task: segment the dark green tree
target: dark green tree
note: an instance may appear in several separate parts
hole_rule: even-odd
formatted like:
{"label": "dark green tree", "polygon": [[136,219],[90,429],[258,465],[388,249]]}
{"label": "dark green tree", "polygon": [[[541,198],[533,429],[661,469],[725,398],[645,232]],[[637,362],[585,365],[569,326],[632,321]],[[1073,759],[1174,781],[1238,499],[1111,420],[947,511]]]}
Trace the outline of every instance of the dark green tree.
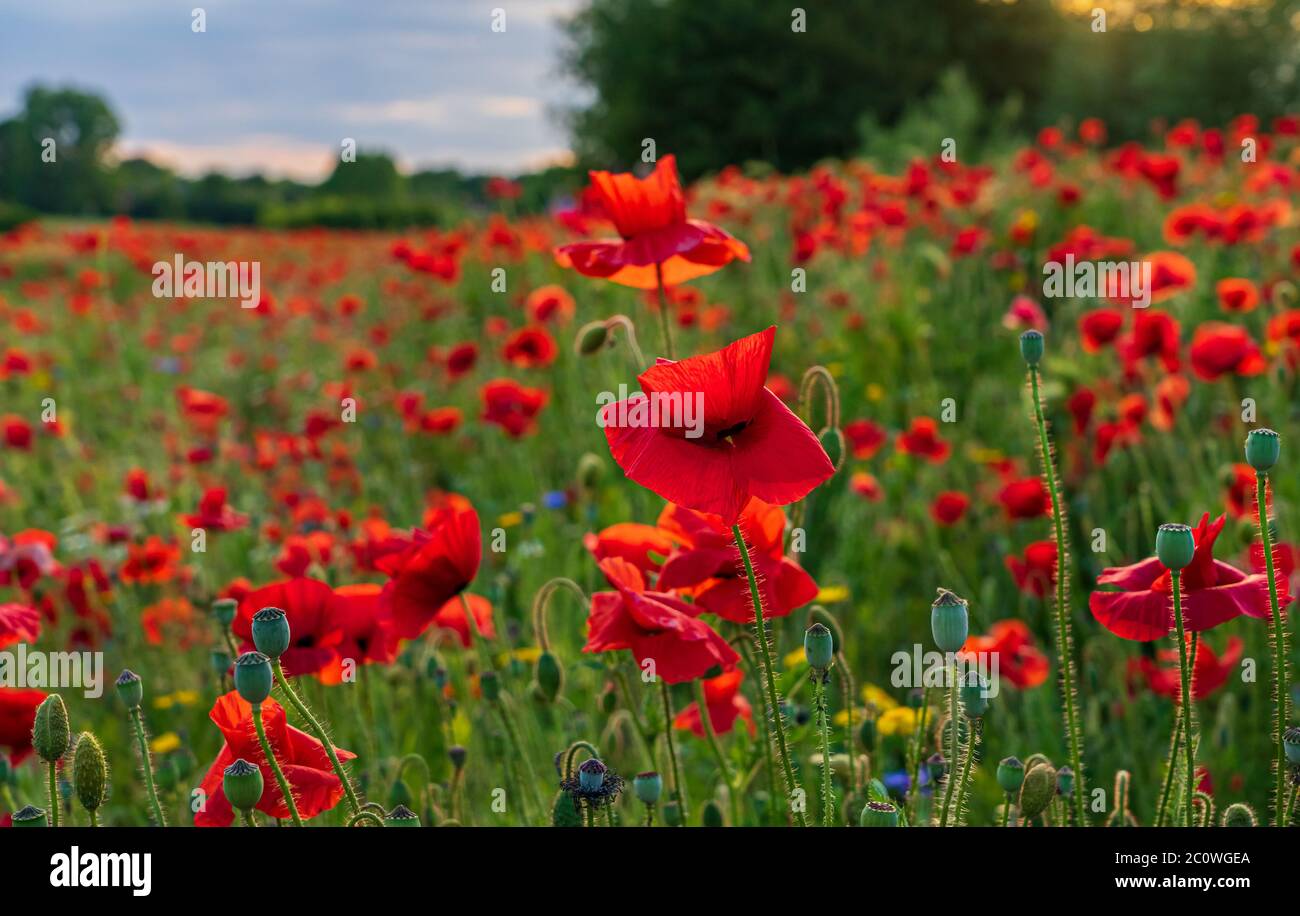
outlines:
{"label": "dark green tree", "polygon": [[113,206],[113,184],[105,159],[120,131],[120,122],[104,98],[72,88],[53,89],[34,85],[25,94],[23,110],[15,117],[0,124],[0,196],[46,212],[91,214],[107,212]]}

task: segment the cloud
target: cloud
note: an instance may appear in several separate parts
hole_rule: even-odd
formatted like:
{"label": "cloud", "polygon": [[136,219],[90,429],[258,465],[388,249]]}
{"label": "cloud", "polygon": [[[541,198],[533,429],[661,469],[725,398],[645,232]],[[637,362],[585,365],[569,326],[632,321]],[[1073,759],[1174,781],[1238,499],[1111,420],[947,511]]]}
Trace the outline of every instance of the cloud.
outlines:
{"label": "cloud", "polygon": [[233,142],[221,144],[188,144],[164,139],[140,140],[121,143],[114,152],[118,159],[143,158],[187,176],[197,176],[213,171],[238,176],[260,173],[276,178],[289,178],[300,181],[317,182],[329,175],[337,160],[338,152],[323,145],[280,136],[249,136]]}

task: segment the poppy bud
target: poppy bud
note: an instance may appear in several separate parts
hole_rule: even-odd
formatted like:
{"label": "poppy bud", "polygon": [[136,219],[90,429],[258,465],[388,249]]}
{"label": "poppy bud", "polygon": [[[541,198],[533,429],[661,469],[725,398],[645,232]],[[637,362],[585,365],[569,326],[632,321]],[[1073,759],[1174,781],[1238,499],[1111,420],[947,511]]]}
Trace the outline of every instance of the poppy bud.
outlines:
{"label": "poppy bud", "polygon": [[108,776],[107,764],[103,750],[96,738],[89,732],[83,732],[78,738],[74,752],[73,763],[73,782],[79,801],[87,811],[94,812],[101,806],[106,795]]}
{"label": "poppy bud", "polygon": [[271,659],[278,659],[288,649],[291,639],[290,628],[285,610],[273,607],[264,607],[252,616],[252,634],[254,643],[258,651]]}
{"label": "poppy bud", "polygon": [[241,654],[234,664],[234,685],[240,696],[247,702],[254,706],[258,706],[270,696],[273,680],[273,674],[269,658],[260,652],[254,651]]}
{"label": "poppy bud", "polygon": [[1020,335],[1019,344],[1022,357],[1029,366],[1036,366],[1040,361],[1044,352],[1044,337],[1042,333],[1034,328],[1025,331]]}
{"label": "poppy bud", "polygon": [[582,455],[577,466],[577,482],[582,489],[589,492],[594,491],[599,485],[604,475],[605,466],[602,460],[595,454],[589,452]]}
{"label": "poppy bud", "polygon": [[259,767],[242,758],[238,758],[223,770],[222,786],[224,795],[233,807],[244,812],[252,811],[261,800],[264,789],[264,778]]}
{"label": "poppy bud", "polygon": [[600,789],[608,768],[599,760],[595,758],[588,758],[579,766],[578,775],[580,788],[585,792],[594,792]]}
{"label": "poppy bud", "polygon": [[129,710],[141,706],[143,690],[141,677],[128,669],[124,669],[115,681],[117,693]]}
{"label": "poppy bud", "polygon": [[1192,563],[1195,552],[1195,545],[1192,530],[1188,525],[1167,523],[1159,526],[1156,538],[1156,553],[1160,561],[1167,569],[1180,571]]}
{"label": "poppy bud", "polygon": [[1300,728],[1294,727],[1285,729],[1283,737],[1284,748],[1287,760],[1291,765],[1296,765],[1300,764]]}
{"label": "poppy bud", "polygon": [[234,599],[226,598],[222,598],[214,601],[212,605],[212,611],[213,615],[222,628],[226,628],[230,626],[237,612],[237,603]]}
{"label": "poppy bud", "polygon": [[637,775],[634,779],[633,785],[636,796],[643,804],[650,805],[657,804],[662,794],[663,782],[661,775],[656,772],[646,772]]}
{"label": "poppy bud", "polygon": [[494,702],[498,700],[500,696],[500,684],[499,677],[495,671],[484,671],[479,677],[479,685],[482,697],[490,702]]}
{"label": "poppy bud", "polygon": [[417,827],[421,826],[419,818],[411,809],[404,805],[397,805],[385,815],[384,820],[386,827]]}
{"label": "poppy bud", "polygon": [[876,744],[877,731],[875,718],[868,717],[864,719],[859,727],[858,734],[859,741],[868,752],[874,752]]}
{"label": "poppy bud", "polygon": [[966,601],[950,591],[940,588],[938,596],[932,605],[931,614],[932,633],[936,644],[942,652],[956,652],[965,644],[969,631],[969,615]]}
{"label": "poppy bud", "polygon": [[582,355],[591,355],[598,351],[607,341],[609,332],[606,324],[600,321],[596,321],[583,326],[576,335],[575,343],[578,353]]}
{"label": "poppy bud", "polygon": [[1026,773],[1020,790],[1019,801],[1019,808],[1023,817],[1028,821],[1040,815],[1048,806],[1057,793],[1057,771],[1049,764],[1043,763],[1029,769]]}
{"label": "poppy bud", "polygon": [[960,692],[962,703],[968,718],[974,719],[981,718],[987,711],[989,704],[987,693],[988,684],[986,680],[975,671],[969,671],[965,677]]}
{"label": "poppy bud", "polygon": [[[1247,803],[1235,803],[1230,805],[1224,810],[1221,820],[1221,824],[1226,827],[1253,827],[1258,826],[1258,819],[1254,811]],[[17,824],[15,815],[15,826]]]}
{"label": "poppy bud", "polygon": [[824,671],[830,666],[834,653],[834,640],[831,631],[819,621],[806,630],[804,637],[804,651],[807,662],[811,668],[817,671]]}
{"label": "poppy bud", "polygon": [[66,707],[60,695],[51,693],[37,708],[33,726],[32,745],[41,759],[48,763],[52,763],[62,758],[67,751],[70,743],[70,727]]}
{"label": "poppy bud", "polygon": [[210,661],[213,671],[218,675],[222,675],[229,669],[231,662],[231,658],[228,652],[223,649],[213,649],[210,654]]}
{"label": "poppy bud", "polygon": [[1257,471],[1266,472],[1277,463],[1280,453],[1280,437],[1275,431],[1265,428],[1257,428],[1250,431],[1245,441],[1245,454],[1247,462]]}
{"label": "poppy bud", "polygon": [[607,682],[598,698],[599,706],[602,712],[607,715],[613,712],[617,705],[617,695],[615,687],[612,683]]}
{"label": "poppy bud", "polygon": [[548,651],[543,651],[538,658],[536,668],[536,682],[541,696],[548,702],[553,702],[562,688],[564,679],[563,669],[555,655]]}
{"label": "poppy bud", "polygon": [[1001,789],[1009,795],[1014,795],[1020,790],[1025,778],[1025,771],[1023,763],[1013,756],[1005,758],[999,762],[996,772],[996,779]]}
{"label": "poppy bud", "polygon": [[704,827],[724,827],[724,818],[721,807],[714,800],[710,800],[704,805],[701,816],[701,825]]}
{"label": "poppy bud", "polygon": [[1070,797],[1073,793],[1075,780],[1073,770],[1067,765],[1061,768],[1058,772],[1057,779],[1057,790],[1059,794],[1066,797]]}
{"label": "poppy bud", "polygon": [[452,745],[448,750],[448,756],[455,770],[459,771],[463,769],[466,761],[467,751],[465,747],[458,745]]}
{"label": "poppy bud", "polygon": [[680,826],[682,822],[680,806],[676,801],[670,801],[663,805],[662,812],[664,823],[672,827]]}
{"label": "poppy bud", "polygon": [[843,434],[839,428],[833,427],[825,430],[818,437],[820,444],[830,460],[832,467],[837,471],[841,467],[845,451],[845,442]]}
{"label": "poppy bud", "polygon": [[899,816],[897,807],[891,803],[879,801],[869,801],[862,809],[859,819],[859,827],[897,827],[899,823]]}
{"label": "poppy bud", "polygon": [[48,827],[48,822],[47,816],[44,810],[31,805],[27,806],[12,814],[12,826],[16,828],[21,827]]}

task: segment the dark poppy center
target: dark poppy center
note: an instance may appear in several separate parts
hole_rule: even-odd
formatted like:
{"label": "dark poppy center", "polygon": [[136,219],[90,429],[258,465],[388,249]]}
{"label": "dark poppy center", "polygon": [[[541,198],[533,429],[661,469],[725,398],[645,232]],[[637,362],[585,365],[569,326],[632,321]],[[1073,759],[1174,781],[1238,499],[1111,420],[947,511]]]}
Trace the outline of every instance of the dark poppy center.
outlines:
{"label": "dark poppy center", "polygon": [[726,441],[737,435],[745,429],[749,421],[742,421],[719,431],[716,435],[719,441]]}

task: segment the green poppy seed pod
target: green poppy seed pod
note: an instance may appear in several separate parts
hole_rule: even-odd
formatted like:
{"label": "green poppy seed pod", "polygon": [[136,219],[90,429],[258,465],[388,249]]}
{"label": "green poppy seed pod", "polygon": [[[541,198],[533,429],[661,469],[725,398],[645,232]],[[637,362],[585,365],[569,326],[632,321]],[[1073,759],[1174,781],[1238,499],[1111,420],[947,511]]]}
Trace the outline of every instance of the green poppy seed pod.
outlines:
{"label": "green poppy seed pod", "polygon": [[83,732],[78,737],[73,756],[73,779],[75,791],[82,806],[88,811],[94,812],[101,806],[106,796],[108,780],[108,772],[106,760],[102,747],[91,732]]}
{"label": "green poppy seed pod", "polygon": [[1023,359],[1030,366],[1037,366],[1044,354],[1044,335],[1036,329],[1028,329],[1021,334],[1019,340],[1020,351]]}
{"label": "green poppy seed pod", "polygon": [[987,680],[973,670],[966,674],[960,691],[961,699],[967,717],[973,719],[981,718],[988,711],[989,703],[987,695],[988,685]]}
{"label": "green poppy seed pod", "polygon": [[124,669],[115,681],[116,692],[128,709],[138,708],[142,704],[143,694],[142,678],[129,669]]}
{"label": "green poppy seed pod", "polygon": [[1025,778],[1025,769],[1023,763],[1017,758],[1013,756],[1005,758],[999,762],[996,772],[996,779],[1001,789],[1010,796],[1018,793]]}
{"label": "green poppy seed pod", "polygon": [[1300,765],[1300,728],[1294,727],[1289,727],[1284,732],[1283,739],[1285,754],[1288,762],[1293,765]]}
{"label": "green poppy seed pod", "polygon": [[637,797],[643,804],[650,805],[657,804],[662,794],[663,782],[661,775],[656,772],[645,772],[635,776],[633,783],[634,790]]}
{"label": "green poppy seed pod", "polygon": [[238,604],[234,599],[228,598],[222,598],[214,601],[212,605],[212,613],[217,622],[223,629],[229,627],[233,621],[237,611]]}
{"label": "green poppy seed pod", "polygon": [[12,826],[16,828],[21,827],[48,827],[48,822],[47,816],[44,810],[31,805],[27,806],[12,814]]}
{"label": "green poppy seed pod", "polygon": [[813,670],[824,671],[830,667],[834,654],[834,640],[831,631],[824,625],[819,622],[809,627],[806,631],[804,637],[804,652],[808,664]]}
{"label": "green poppy seed pod", "polygon": [[1027,770],[1020,791],[1018,806],[1025,820],[1030,820],[1040,815],[1048,806],[1057,793],[1057,771],[1050,764],[1042,763]]}
{"label": "green poppy seed pod", "polygon": [[71,740],[69,720],[65,704],[59,694],[50,694],[37,708],[33,725],[32,740],[33,747],[42,760],[50,764],[60,759],[67,753]]}
{"label": "green poppy seed pod", "polygon": [[606,324],[600,321],[595,321],[583,326],[577,333],[575,343],[578,353],[582,355],[591,355],[597,352],[606,342],[609,336],[609,330]]}
{"label": "green poppy seed pod", "polygon": [[421,826],[419,818],[411,809],[404,805],[397,805],[385,815],[384,822],[386,827],[417,827]]}
{"label": "green poppy seed pod", "polygon": [[448,750],[448,756],[455,770],[459,771],[463,769],[466,761],[467,751],[465,747],[458,745],[452,745]]}
{"label": "green poppy seed pod", "polygon": [[213,672],[219,676],[229,670],[232,660],[230,655],[225,649],[213,649],[210,654],[210,662]]}
{"label": "green poppy seed pod", "polygon": [[1245,456],[1247,461],[1256,471],[1265,472],[1272,468],[1278,460],[1280,455],[1280,436],[1275,431],[1265,428],[1257,428],[1250,431],[1245,441]]}
{"label": "green poppy seed pod", "polygon": [[241,654],[234,664],[234,685],[240,696],[247,702],[254,706],[259,706],[270,694],[273,682],[273,673],[269,658],[260,652],[254,651]]}
{"label": "green poppy seed pod", "polygon": [[594,792],[600,789],[603,784],[608,768],[599,760],[595,758],[588,758],[579,766],[578,775],[580,788],[585,792]]}
{"label": "green poppy seed pod", "polygon": [[480,688],[483,698],[491,702],[499,700],[501,688],[499,677],[495,671],[485,671],[480,675],[479,682]]}
{"label": "green poppy seed pod", "polygon": [[563,669],[555,655],[548,651],[544,651],[538,657],[535,674],[540,696],[548,702],[554,702],[563,687],[564,675]]}
{"label": "green poppy seed pod", "polygon": [[261,800],[264,790],[264,778],[259,767],[240,757],[224,769],[222,785],[224,795],[233,807],[244,812],[252,811]]}
{"label": "green poppy seed pod", "polygon": [[679,804],[674,801],[666,802],[662,807],[662,815],[664,823],[671,827],[676,827],[682,824],[681,810]]}
{"label": "green poppy seed pod", "polygon": [[952,592],[940,587],[937,599],[933,602],[931,610],[931,629],[936,644],[942,652],[957,652],[965,643],[969,633],[969,615],[967,602]]}
{"label": "green poppy seed pod", "polygon": [[1227,827],[1253,827],[1258,826],[1258,819],[1254,811],[1247,803],[1234,803],[1225,808],[1221,818],[1221,825]]}
{"label": "green poppy seed pod", "polygon": [[704,827],[723,827],[725,823],[721,806],[714,800],[710,799],[703,807],[701,818],[701,825]]}
{"label": "green poppy seed pod", "polygon": [[864,748],[870,753],[874,753],[876,746],[877,731],[876,722],[873,717],[867,716],[861,723],[858,730],[858,738]]}
{"label": "green poppy seed pod", "polygon": [[1067,765],[1061,768],[1058,772],[1057,779],[1057,790],[1060,795],[1068,798],[1073,794],[1075,782],[1075,778],[1073,770]]}
{"label": "green poppy seed pod", "polygon": [[272,659],[278,659],[289,647],[291,640],[290,627],[285,610],[274,607],[264,607],[254,614],[252,620],[252,635],[257,651]]}
{"label": "green poppy seed pod", "polygon": [[605,465],[601,458],[593,453],[587,452],[580,457],[577,468],[577,481],[580,488],[585,491],[591,492],[597,489],[601,482],[604,475]]}
{"label": "green poppy seed pod", "polygon": [[1167,523],[1159,526],[1156,538],[1156,554],[1163,566],[1171,570],[1182,570],[1190,564],[1194,558],[1195,546],[1192,530],[1188,525]]}
{"label": "green poppy seed pod", "polygon": [[869,801],[863,808],[859,817],[859,827],[899,827],[899,815],[897,807],[891,803],[879,801]]}
{"label": "green poppy seed pod", "polygon": [[830,460],[832,467],[837,471],[841,467],[846,449],[844,437],[840,429],[836,427],[825,429],[818,437],[819,442]]}

